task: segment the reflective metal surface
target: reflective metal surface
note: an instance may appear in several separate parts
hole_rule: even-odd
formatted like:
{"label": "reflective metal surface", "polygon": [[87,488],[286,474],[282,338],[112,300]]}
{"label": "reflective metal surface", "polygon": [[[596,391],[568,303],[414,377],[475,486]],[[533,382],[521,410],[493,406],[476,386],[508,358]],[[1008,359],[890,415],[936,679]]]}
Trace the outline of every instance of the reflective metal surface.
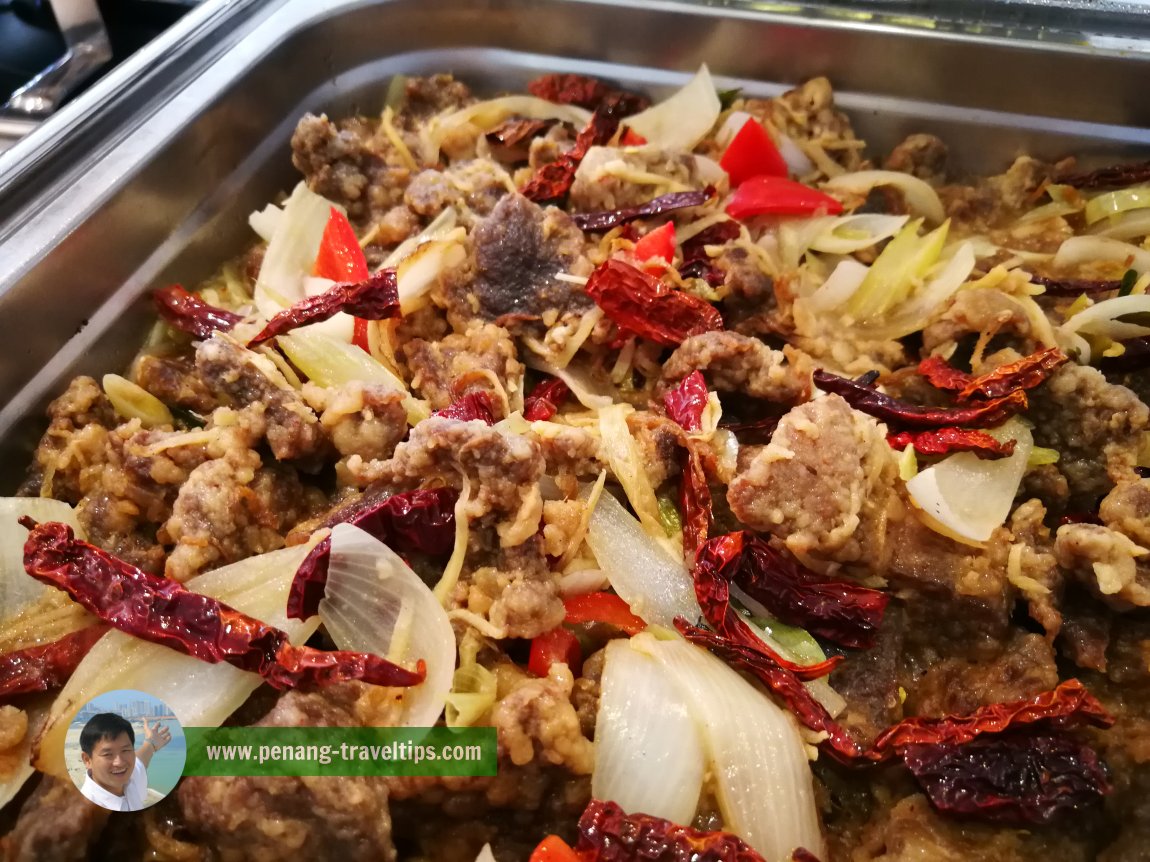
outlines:
{"label": "reflective metal surface", "polygon": [[[1053,158],[1076,152],[1099,161],[1150,154],[1150,102],[1143,95],[1150,57],[1024,35],[975,35],[830,14],[823,3],[800,7],[741,2],[708,4],[659,0],[285,0],[269,15],[266,8],[215,32],[191,74],[169,75],[142,102],[113,109],[114,130],[69,161],[66,173],[25,171],[20,197],[7,207],[0,180],[0,410],[0,492],[13,486],[40,431],[43,406],[71,374],[119,369],[130,359],[148,326],[147,290],[168,282],[196,283],[251,242],[246,215],[295,182],[289,151],[290,132],[304,111],[377,112],[392,74],[452,71],[484,94],[519,87],[542,70],[569,70],[605,76],[659,95],[707,61],[723,87],[742,86],[751,94],[770,95],[813,75],[827,74],[873,152],[883,152],[912,131],[934,132],[946,140],[959,167],[974,172],[999,171],[1022,151]],[[43,134],[55,118],[32,137],[43,148]]]}

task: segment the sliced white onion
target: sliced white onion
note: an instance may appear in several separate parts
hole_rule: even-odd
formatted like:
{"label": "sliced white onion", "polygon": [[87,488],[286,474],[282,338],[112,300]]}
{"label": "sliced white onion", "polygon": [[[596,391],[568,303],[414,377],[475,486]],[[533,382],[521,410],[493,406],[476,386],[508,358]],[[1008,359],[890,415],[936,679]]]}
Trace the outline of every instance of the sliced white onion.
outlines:
{"label": "sliced white onion", "polygon": [[1140,337],[1150,335],[1150,328],[1136,324],[1124,322],[1116,319],[1123,316],[1135,314],[1150,314],[1150,294],[1136,294],[1116,297],[1099,302],[1070,317],[1060,328],[1067,333],[1082,332],[1105,335],[1116,340]]}
{"label": "sliced white onion", "polygon": [[1144,210],[1136,210],[1109,218],[1092,225],[1089,229],[1090,234],[1121,240],[1127,240],[1150,235],[1150,211]]}
{"label": "sliced white onion", "polygon": [[[182,725],[208,727],[218,726],[241,705],[263,681],[259,675],[238,669],[230,664],[212,664],[114,630],[103,636],[90,650],[52,704],[47,725],[35,744],[36,769],[62,778],[68,775],[63,755],[65,736],[76,711],[95,696],[115,689],[133,689],[147,692],[169,706]],[[193,578],[183,585],[189,590],[217,598],[240,611],[286,632],[293,644],[302,644],[320,627],[319,617],[304,621],[286,618],[287,594],[295,573],[312,546],[308,543],[256,556]]]}
{"label": "sliced white onion", "polygon": [[560,593],[565,598],[589,593],[606,589],[610,584],[608,577],[601,569],[592,568],[573,571],[561,577],[559,584]]}
{"label": "sliced white onion", "polygon": [[434,118],[429,122],[422,137],[421,154],[425,163],[434,165],[438,160],[440,146],[447,136],[456,130],[469,125],[477,127],[480,131],[489,131],[511,117],[540,120],[547,119],[556,119],[571,123],[581,130],[592,117],[589,111],[574,105],[563,105],[532,96],[516,95],[496,98],[475,103],[443,116]]}
{"label": "sliced white onion", "polygon": [[396,266],[415,251],[419,246],[430,241],[444,238],[455,229],[459,218],[459,213],[455,208],[449,206],[442,211],[418,234],[405,240],[384,260],[378,269],[384,269]]}
{"label": "sliced white onion", "polygon": [[1072,237],[1061,244],[1053,260],[1054,267],[1069,267],[1085,263],[1130,261],[1130,266],[1140,274],[1150,271],[1150,252],[1139,247],[1110,237],[1093,235]]}
{"label": "sliced white onion", "polygon": [[632,648],[645,652],[655,660],[679,688],[701,732],[715,792],[725,829],[739,836],[771,862],[789,860],[794,849],[802,846],[821,858],[825,856],[814,796],[813,781],[805,750],[795,719],[734,670],[706,651],[681,639],[661,641],[644,632],[631,639]]}
{"label": "sliced white onion", "polygon": [[922,216],[933,223],[940,224],[946,219],[945,210],[936,191],[925,181],[906,173],[886,170],[867,170],[843,174],[832,178],[825,183],[824,188],[832,191],[845,192],[865,196],[875,187],[884,186],[894,186],[900,190],[913,214]]}
{"label": "sliced white onion", "polygon": [[669,151],[689,151],[708,134],[721,112],[721,104],[707,66],[704,64],[686,85],[667,99],[625,120],[625,124],[648,141],[646,146]]}
{"label": "sliced white onion", "polygon": [[37,601],[52,589],[26,573],[23,562],[23,550],[29,531],[18,523],[19,518],[27,516],[40,523],[55,521],[70,525],[80,539],[85,537],[74,510],[69,504],[55,499],[30,497],[26,498],[0,498],[0,621],[6,620]]}
{"label": "sliced white onion", "polygon": [[719,163],[710,158],[700,155],[694,155],[695,175],[701,183],[718,187],[726,183],[729,179],[726,171],[721,167]]}
{"label": "sliced white onion", "polygon": [[791,138],[785,134],[780,133],[775,141],[780,153],[787,165],[789,172],[792,176],[801,177],[807,176],[816,170],[816,166],[797,143]]}
{"label": "sliced white onion", "polygon": [[489,844],[485,844],[477,856],[475,862],[496,862],[496,860]]}
{"label": "sliced white onion", "polygon": [[615,403],[615,398],[608,388],[592,380],[588,369],[576,366],[558,367],[534,354],[527,354],[522,361],[530,368],[556,377],[563,381],[580,404],[589,409],[596,410],[608,407]]}
{"label": "sliced white onion", "polygon": [[1013,454],[999,460],[981,460],[971,452],[952,454],[933,466],[921,471],[905,484],[912,499],[931,520],[956,536],[974,542],[986,542],[995,529],[1003,524],[1008,516],[1026,468],[1033,441],[1030,429],[1017,417],[998,428],[986,431],[1000,441],[1013,439],[1017,442]]}
{"label": "sliced white onion", "polygon": [[715,144],[724,149],[729,146],[734,138],[747,122],[755,118],[747,111],[731,111],[714,136]]}
{"label": "sliced white onion", "polygon": [[250,214],[248,219],[250,228],[266,242],[270,242],[283,214],[283,209],[277,205],[269,203],[264,209],[255,211]]}
{"label": "sliced white onion", "polygon": [[427,242],[419,246],[396,267],[397,285],[402,314],[406,315],[426,304],[428,292],[436,285],[442,275],[460,265],[466,258],[466,250],[461,241],[466,235],[464,229],[458,228],[447,238]]}
{"label": "sliced white onion", "polygon": [[[818,234],[810,244],[810,248],[816,251],[834,254],[850,254],[869,247],[884,239],[894,236],[909,221],[909,216],[903,215],[859,214],[832,218],[830,223]],[[856,233],[860,236],[844,236],[844,233]]]}
{"label": "sliced white onion", "polygon": [[592,514],[586,540],[600,567],[607,575],[612,587],[640,618],[649,624],[672,628],[675,617],[682,616],[693,623],[702,616],[692,579],[681,559],[675,559],[661,542],[651,537],[611,494],[603,492]]}
{"label": "sliced white onion", "polygon": [[627,640],[613,640],[606,647],[596,725],[594,770],[592,776],[592,797],[617,802],[627,813],[641,813],[685,824],[692,822],[702,789],[706,760],[699,728],[681,690],[653,657],[633,648]]}
{"label": "sliced white onion", "polygon": [[[354,333],[354,317],[341,311],[336,314],[325,320],[310,324],[301,328],[320,333],[328,337],[350,344]],[[321,295],[331,289],[337,283],[333,280],[310,275],[303,278],[303,288],[305,297],[313,297]]]}
{"label": "sliced white onion", "polygon": [[893,339],[900,338],[924,328],[969,278],[976,263],[975,251],[969,243],[964,242],[938,274],[932,278],[893,314],[876,324],[869,324],[859,328],[869,338]]}
{"label": "sliced white onion", "polygon": [[379,655],[410,668],[421,658],[426,662],[426,678],[422,684],[402,690],[402,726],[432,727],[443,712],[446,695],[451,690],[457,644],[446,612],[431,590],[403,560],[385,544],[359,528],[349,524],[339,524],[331,532],[331,550],[325,593],[318,612],[334,642],[342,649]]}
{"label": "sliced white onion", "polygon": [[255,305],[260,312],[268,317],[305,297],[304,280],[311,274],[327,223],[334,203],[308,189],[306,183],[300,181],[286,203],[282,215],[278,218],[261,265],[254,293]]}
{"label": "sliced white onion", "polygon": [[846,303],[862,284],[868,272],[868,267],[853,259],[841,260],[824,283],[810,296],[802,300],[813,311],[827,311],[838,307]]}

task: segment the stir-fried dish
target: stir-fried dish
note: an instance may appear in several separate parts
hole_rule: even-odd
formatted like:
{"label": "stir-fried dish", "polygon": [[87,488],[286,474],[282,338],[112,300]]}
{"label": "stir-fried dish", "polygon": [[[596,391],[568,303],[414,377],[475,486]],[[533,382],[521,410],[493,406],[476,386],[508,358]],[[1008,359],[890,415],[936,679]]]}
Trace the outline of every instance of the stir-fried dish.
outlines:
{"label": "stir-fried dish", "polygon": [[[355,860],[1068,860],[1141,858],[1150,839],[1150,409],[1150,163],[1094,170],[1022,157],[989,179],[956,175],[941,139],[915,133],[883,157],[858,139],[823,78],[768,100],[718,90],[705,69],[663,102],[576,75],[543,75],[522,94],[482,100],[449,76],[395,80],[379,116],[302,118],[291,141],[300,184],[251,217],[245,252],[194,289],[165,285],[151,296],[159,319],[129,369],[74,380],[54,402],[22,489],[0,503],[0,830],[9,859]],[[72,788],[60,754],[71,716],[95,694],[124,687],[155,694],[188,726],[496,727],[499,765],[496,777],[184,777],[173,794],[142,814],[107,816]]]}

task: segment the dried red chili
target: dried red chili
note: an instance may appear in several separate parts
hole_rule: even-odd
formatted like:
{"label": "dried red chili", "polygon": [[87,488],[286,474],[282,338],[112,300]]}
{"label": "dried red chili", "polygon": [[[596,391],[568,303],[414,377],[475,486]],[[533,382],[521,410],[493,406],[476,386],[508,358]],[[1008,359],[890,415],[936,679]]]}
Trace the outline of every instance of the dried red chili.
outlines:
{"label": "dried red chili", "polygon": [[559,201],[568,193],[579,165],[589,149],[593,146],[608,144],[618,130],[621,118],[627,114],[625,98],[615,95],[608,95],[596,108],[588,124],[578,135],[573,147],[554,161],[540,167],[532,178],[519,192],[535,202]]}
{"label": "dried red chili", "polygon": [[181,285],[173,285],[154,291],[152,295],[153,303],[160,317],[173,328],[186,332],[200,339],[207,339],[216,331],[229,331],[242,319],[241,315],[210,305],[199,296],[188,292]]}
{"label": "dried red chili", "polygon": [[[455,489],[441,488],[415,490],[381,497],[368,494],[351,504],[341,508],[325,519],[322,526],[331,527],[341,523],[349,523],[362,529],[399,553],[417,552],[437,556],[449,555],[454,546],[455,532],[454,507],[459,495]],[[287,617],[306,620],[316,614],[326,586],[331,545],[330,536],[317,544],[303,561],[290,587],[287,602]]]}
{"label": "dried red chili", "polygon": [[301,326],[326,320],[342,311],[364,320],[380,320],[399,317],[400,311],[395,269],[385,269],[360,282],[336,284],[320,295],[303,299],[273,316],[261,332],[249,342],[249,347],[265,342],[276,336]]}
{"label": "dried red chili", "polygon": [[725,282],[725,273],[712,263],[712,258],[706,253],[706,246],[722,245],[740,236],[741,228],[735,220],[730,220],[714,224],[682,243],[681,248],[683,260],[678,269],[682,278],[702,278],[712,287],[718,287]]}
{"label": "dried red chili", "polygon": [[730,580],[723,575],[726,562],[739,558],[743,549],[743,533],[732,533],[707,541],[698,551],[692,573],[696,596],[705,619],[724,639],[751,650],[761,653],[775,665],[793,675],[796,680],[811,680],[827,675],[842,661],[842,656],[834,656],[822,662],[808,665],[798,664],[785,659],[767,645],[732,606],[730,598]]}
{"label": "dried red chili", "polygon": [[325,651],[291,644],[286,633],[250,617],[213,598],[192,592],[176,581],[145,572],[92,545],[76,539],[70,526],[56,522],[40,524],[25,516],[19,520],[31,533],[24,547],[24,568],[35,578],[63,590],[78,603],[105,622],[140,639],[156,643],[209,663],[228,663],[243,670],[260,674],[268,684],[280,689],[328,685],[353,680],[388,686],[413,686],[423,681],[425,674],[422,659],[417,670],[410,671],[375,655],[345,651]]}
{"label": "dried red chili", "polygon": [[559,104],[573,104],[592,111],[609,98],[618,99],[625,116],[640,112],[650,105],[649,99],[645,96],[616,88],[595,78],[574,74],[546,74],[529,82],[528,91],[534,96]]}
{"label": "dried red chili", "polygon": [[689,432],[701,430],[702,415],[708,403],[709,394],[705,380],[701,372],[696,369],[682,379],[678,385],[664,394],[663,400],[667,415],[684,429]]}
{"label": "dried red chili", "polygon": [[16,695],[53,690],[62,687],[91,648],[108,630],[107,626],[98,624],[88,626],[52,642],[16,651],[0,656],[0,700]]}
{"label": "dried red chili", "polygon": [[587,862],[766,862],[761,855],[735,835],[719,831],[705,832],[664,819],[643,814],[628,814],[615,802],[592,799],[579,820],[579,838],[575,848],[576,855]]}
{"label": "dried red chili", "polygon": [[943,812],[1003,823],[1044,825],[1070,814],[1096,806],[1111,789],[1106,767],[1091,746],[1065,735],[1012,733],[976,740],[964,745],[910,745],[902,754],[903,760],[935,808]]}
{"label": "dried red chili", "polygon": [[734,433],[740,444],[747,445],[769,444],[781,418],[777,415],[746,421],[735,421],[728,419],[720,419],[719,427]]}
{"label": "dried red chili", "polygon": [[999,441],[985,432],[971,429],[949,428],[918,431],[906,431],[888,435],[888,444],[898,450],[903,450],[909,445],[913,445],[917,454],[926,455],[943,455],[959,452],[973,452],[979,459],[992,460],[1007,457],[1013,453],[1016,444],[1015,440]]}
{"label": "dried red chili", "polygon": [[675,210],[703,205],[715,195],[715,187],[709,186],[704,190],[669,193],[655,198],[648,202],[634,207],[591,213],[573,214],[572,218],[576,225],[584,231],[605,231],[617,226],[640,218],[660,215]]}
{"label": "dried red chili", "polygon": [[1078,189],[1098,190],[1112,188],[1119,188],[1142,183],[1150,182],[1150,161],[1144,162],[1111,166],[1088,172],[1062,174],[1057,181],[1059,184],[1071,186]]}
{"label": "dried red chili", "polygon": [[620,260],[611,259],[597,267],[586,284],[585,291],[622,330],[666,346],[677,346],[689,336],[723,329],[720,312],[708,302],[685,292],[673,289],[663,281]]}
{"label": "dried red chili", "polygon": [[949,715],[941,718],[917,717],[905,719],[882,733],[874,740],[873,749],[882,752],[899,752],[912,744],[937,744],[954,745],[966,743],[984,734],[995,734],[1040,722],[1049,727],[1062,728],[1087,724],[1102,728],[1110,727],[1115,721],[1097,699],[1075,678],[1061,683],[1054,689],[1024,700],[983,706],[968,715]]}
{"label": "dried red chili", "polygon": [[959,407],[935,408],[909,404],[848,379],[818,369],[813,374],[815,385],[825,391],[840,395],[854,408],[893,425],[925,429],[952,426],[992,427],[1000,424],[1028,407],[1026,392],[1020,389],[976,405]]}
{"label": "dried red chili", "polygon": [[744,532],[734,532],[712,539],[700,553],[696,566],[710,566],[717,577],[733,584],[761,604],[782,622],[807,629],[813,634],[848,648],[865,649],[872,647],[890,598],[886,593],[815,573],[777,550],[761,538]]}
{"label": "dried red chili", "polygon": [[1020,389],[1032,389],[1048,379],[1052,373],[1068,361],[1069,357],[1056,347],[1051,347],[1040,350],[1012,363],[1005,364],[990,372],[973,379],[956,395],[959,401],[968,401],[976,396],[987,399],[1002,397]]}
{"label": "dried red chili", "polygon": [[950,391],[959,391],[968,385],[974,377],[970,374],[954,367],[942,357],[932,355],[921,361],[918,366],[918,373],[926,379],[934,388]]}
{"label": "dried red chili", "polygon": [[509,150],[526,152],[525,145],[536,137],[545,133],[556,124],[557,120],[537,120],[521,118],[511,118],[486,134],[486,139],[491,146],[503,147]]}
{"label": "dried red chili", "polygon": [[495,424],[495,406],[491,394],[486,390],[477,390],[458,399],[447,407],[432,414],[438,417],[463,421],[480,420],[489,425]]}
{"label": "dried red chili", "polygon": [[689,561],[694,560],[698,551],[707,541],[712,521],[712,497],[703,465],[703,460],[697,448],[701,443],[687,440],[682,456],[679,500],[685,557]]}
{"label": "dried red chili", "polygon": [[1045,287],[1045,295],[1063,297],[1074,297],[1084,294],[1090,295],[1121,290],[1124,285],[1123,280],[1095,280],[1087,279],[1055,278],[1036,275],[1031,275],[1031,282]]}
{"label": "dried red chili", "polygon": [[570,388],[560,378],[552,378],[538,383],[525,398],[523,416],[528,421],[548,421],[557,413],[559,408],[570,395]]}

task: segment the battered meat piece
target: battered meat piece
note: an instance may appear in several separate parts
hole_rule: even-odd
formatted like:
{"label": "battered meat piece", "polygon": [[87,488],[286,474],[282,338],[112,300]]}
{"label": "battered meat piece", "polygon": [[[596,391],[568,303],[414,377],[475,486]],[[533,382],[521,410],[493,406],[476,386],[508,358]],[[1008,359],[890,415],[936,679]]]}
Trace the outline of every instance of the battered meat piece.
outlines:
{"label": "battered meat piece", "polygon": [[114,411],[99,385],[91,377],[79,376],[72,380],[67,390],[50,404],[47,411],[49,425],[38,445],[21,494],[31,496],[50,496],[75,504],[83,494],[81,477],[85,469],[98,463],[102,455],[107,432],[115,423]]}
{"label": "battered meat piece", "polygon": [[[214,848],[221,862],[276,862],[289,858],[336,862],[390,862],[397,857],[392,842],[387,779],[380,777],[240,777],[222,778],[186,777],[176,789],[187,827],[196,838]],[[260,727],[355,726],[364,723],[356,713],[357,705],[345,702],[356,695],[356,688],[310,693],[290,692],[281,697],[270,713],[255,725]]]}
{"label": "battered meat piece", "polygon": [[466,329],[466,321],[476,317],[491,321],[535,320],[550,310],[560,316],[566,312],[583,312],[593,304],[580,287],[554,278],[559,273],[590,274],[589,265],[582,261],[583,235],[566,213],[551,207],[543,209],[519,194],[503,197],[488,217],[479,224],[473,233],[475,270],[473,283],[457,285],[449,296],[449,318],[458,330]]}
{"label": "battered meat piece", "polygon": [[846,710],[837,718],[858,740],[869,743],[881,732],[904,717],[899,685],[904,639],[905,617],[899,604],[893,604],[887,607],[874,647],[864,651],[852,652],[849,660],[840,665],[828,679],[830,686],[846,700]]}
{"label": "battered meat piece", "polygon": [[317,454],[326,442],[317,417],[269,359],[241,346],[229,337],[218,334],[198,345],[196,352],[196,368],[208,384],[238,407],[251,406],[261,408],[266,424],[263,431],[275,457],[280,460],[294,459]]}
{"label": "battered meat piece", "polygon": [[1035,345],[1032,340],[1031,323],[1022,304],[1016,299],[996,289],[987,288],[961,291],[956,294],[950,307],[940,318],[923,330],[923,346],[926,353],[934,352],[938,348],[956,341],[968,334],[998,333],[1009,334],[1025,355]]}
{"label": "battered meat piece", "polygon": [[883,165],[884,169],[908,173],[935,186],[946,181],[949,154],[946,145],[935,135],[917,133],[909,136],[892,150]]}
{"label": "battered meat piece", "polygon": [[1099,509],[1099,516],[1104,524],[1123,533],[1139,544],[1150,548],[1150,479],[1131,479],[1118,483],[1103,500]]}
{"label": "battered meat piece", "polygon": [[449,207],[454,207],[461,215],[461,223],[470,228],[482,217],[489,215],[502,197],[516,190],[512,179],[500,166],[486,159],[475,159],[454,164],[442,171],[432,169],[424,170],[413,178],[403,194],[404,203],[411,211],[429,220]]}
{"label": "battered meat piece", "polygon": [[1116,482],[1133,477],[1142,435],[1150,423],[1150,410],[1129,388],[1109,383],[1099,370],[1071,362],[1061,367],[1048,381],[1033,392],[1027,417],[1034,425],[1035,445],[1056,449],[1060,454],[1058,467],[1068,481],[1074,505],[1084,511],[1092,511],[1100,498],[1108,492]]}
{"label": "battered meat piece", "polygon": [[328,389],[305,384],[303,396],[314,409],[321,411],[320,423],[339,453],[344,456],[358,455],[365,459],[384,459],[390,457],[396,446],[406,435],[408,427],[406,409],[404,405],[405,393],[396,388],[381,384],[352,381],[340,387]]}
{"label": "battered meat piece", "polygon": [[45,776],[21,809],[15,825],[0,845],[6,862],[76,862],[89,858],[89,853],[111,813],[86,799],[69,780]]}
{"label": "battered meat piece", "polygon": [[1052,533],[1045,523],[1046,511],[1039,499],[1031,499],[1016,508],[1009,520],[1012,544],[1007,552],[1007,577],[1027,597],[1029,616],[1043,627],[1048,641],[1052,643],[1062,627],[1062,614],[1058,604],[1062,601],[1064,574],[1058,565],[1054,552]]}
{"label": "battered meat piece", "polygon": [[969,713],[981,706],[1021,700],[1054,688],[1060,681],[1053,648],[1041,635],[1017,633],[1003,648],[1000,655],[989,661],[972,661],[965,658],[947,658],[932,666],[911,690],[906,705],[907,713],[913,715],[941,716],[949,714]]}
{"label": "battered meat piece", "polygon": [[355,458],[349,459],[349,469],[363,485],[378,481],[400,487],[415,487],[437,479],[460,488],[463,475],[470,481],[472,495],[468,509],[470,517],[479,518],[491,513],[507,519],[498,526],[501,543],[505,548],[520,544],[537,531],[543,502],[538,483],[545,467],[539,444],[528,437],[504,432],[476,420],[468,422],[432,416],[412,429],[409,439],[398,446],[393,457],[386,461],[363,462]]}
{"label": "battered meat piece", "polygon": [[221,458],[202,464],[191,473],[180,489],[171,516],[164,525],[163,538],[176,544],[166,562],[165,575],[181,582],[199,573],[258,554],[277,549],[284,545],[284,534],[323,498],[319,491],[304,489],[292,468],[279,465],[262,469],[260,456],[254,450],[238,448],[229,451]]}
{"label": "battered meat piece", "polygon": [[651,411],[637,411],[626,416],[627,426],[639,449],[641,462],[653,488],[658,488],[680,472],[681,444],[686,435],[682,428],[671,419]]}
{"label": "battered meat piece", "polygon": [[881,557],[886,531],[886,509],[898,470],[885,436],[885,428],[869,416],[853,410],[841,397],[830,395],[793,408],[781,420],[769,443],[731,482],[726,496],[734,514],[748,527],[777,535],[791,551],[841,562],[872,561]]}
{"label": "battered meat piece", "polygon": [[211,412],[218,404],[216,397],[195,371],[192,361],[186,357],[169,357],[144,354],[135,361],[132,368],[131,379],[167,405],[181,407],[205,415]]}
{"label": "battered meat piece", "polygon": [[760,340],[728,331],[716,331],[688,337],[669,357],[663,367],[663,380],[670,386],[694,370],[702,370],[710,387],[717,390],[794,406],[808,399],[811,392],[812,363],[806,355],[788,346],[783,350],[773,350]]}
{"label": "battered meat piece", "polygon": [[1076,574],[1083,583],[1098,594],[1117,610],[1127,609],[1131,606],[1143,607],[1150,606],[1150,564],[1145,560],[1150,550],[1137,544],[1124,534],[1108,527],[1091,524],[1069,524],[1059,527],[1055,541],[1055,551],[1060,565]]}
{"label": "battered meat piece", "polygon": [[419,338],[413,339],[402,347],[411,373],[411,386],[429,403],[433,411],[441,410],[468,393],[482,390],[490,393],[497,412],[497,420],[505,417],[508,400],[522,384],[524,367],[517,359],[516,347],[506,330],[494,324],[475,323],[462,334],[453,334],[436,341],[429,341]]}
{"label": "battered meat piece", "polygon": [[485,563],[464,576],[457,586],[455,600],[469,611],[486,619],[505,637],[532,638],[552,629],[562,623],[565,613],[559,590],[559,573],[551,571],[542,535],[537,532],[523,542],[512,547],[497,547],[496,532],[484,523],[473,525],[467,557],[473,566],[477,560]]}
{"label": "battered meat piece", "polygon": [[437,114],[447,111],[457,110],[475,101],[468,86],[449,74],[437,74],[424,77],[410,77],[406,79],[404,87],[404,104],[396,119],[396,125],[409,131],[418,131],[422,123]]}
{"label": "battered meat piece", "polygon": [[761,266],[758,260],[743,247],[729,243],[710,262],[724,275],[724,286],[729,292],[721,302],[722,315],[727,328],[746,335],[780,335],[788,333],[794,326],[789,320],[789,308],[780,308],[773,278]]}
{"label": "battered meat piece", "polygon": [[942,187],[938,191],[948,216],[961,225],[962,233],[982,233],[1012,221],[1023,211],[1033,207],[1036,192],[1043,182],[1051,178],[1053,166],[1027,156],[1020,156],[1005,173],[984,179],[975,186],[955,185]]}
{"label": "battered meat piece", "polygon": [[[403,191],[413,175],[404,157],[379,129],[379,120],[355,117],[332,122],[324,115],[307,114],[300,121],[292,137],[293,164],[303,175],[311,190],[345,207],[351,219],[363,223],[383,216],[387,211],[403,202]],[[408,147],[412,154],[419,151]]]}
{"label": "battered meat piece", "polygon": [[506,746],[512,764],[523,765],[537,759],[552,765],[562,765],[575,775],[591,775],[594,761],[594,751],[591,742],[583,736],[579,718],[570,700],[574,682],[569,670],[553,666],[549,678],[529,680],[522,683],[496,705],[492,714],[492,723],[499,731],[501,745]]}
{"label": "battered meat piece", "polygon": [[[580,163],[570,193],[570,208],[576,212],[595,212],[638,206],[663,194],[704,188],[709,184],[699,177],[695,157],[689,153],[669,152],[645,149],[632,152],[622,149],[597,146],[591,148]],[[638,173],[650,177],[664,178],[664,183],[635,183],[630,177]]]}

